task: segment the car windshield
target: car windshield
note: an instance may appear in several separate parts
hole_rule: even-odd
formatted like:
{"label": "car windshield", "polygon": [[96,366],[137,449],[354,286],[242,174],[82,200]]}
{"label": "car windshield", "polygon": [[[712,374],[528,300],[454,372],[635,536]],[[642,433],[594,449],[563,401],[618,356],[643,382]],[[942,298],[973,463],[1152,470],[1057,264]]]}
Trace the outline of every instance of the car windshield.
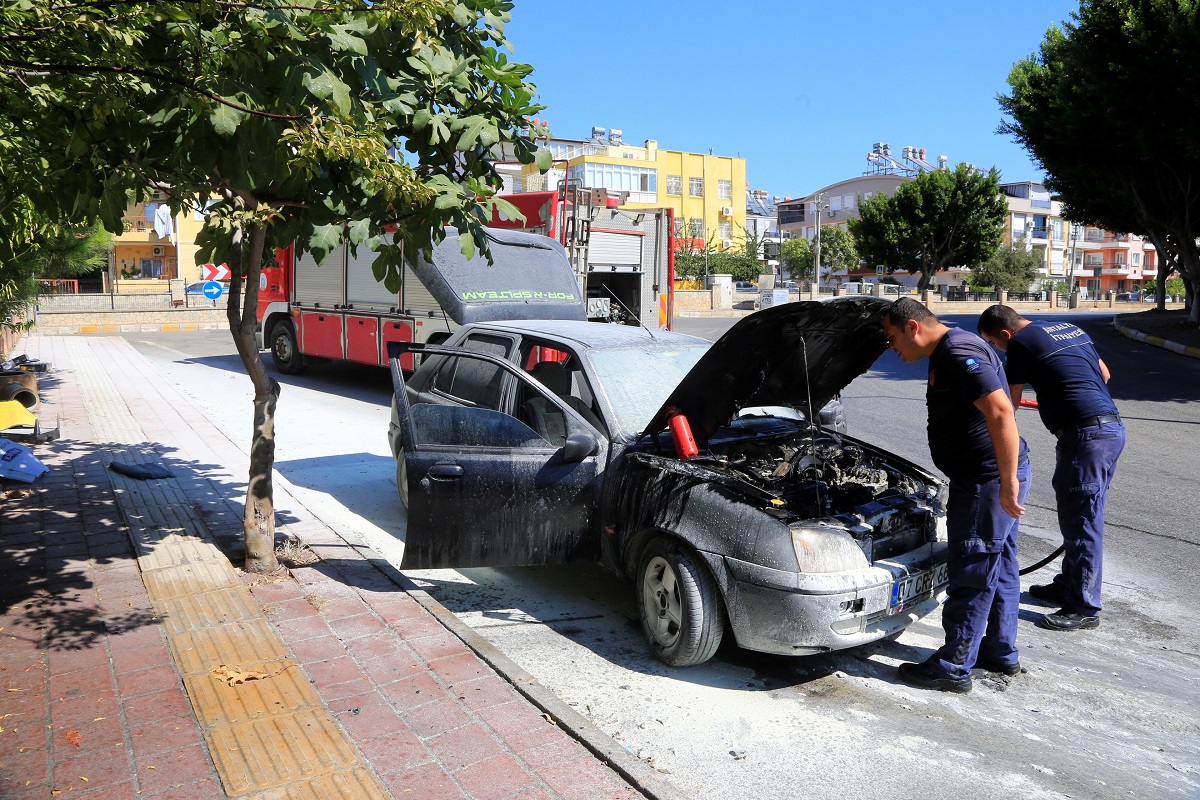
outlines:
{"label": "car windshield", "polygon": [[618,426],[629,434],[638,434],[643,430],[673,390],[707,350],[707,344],[684,344],[673,348],[644,348],[601,349],[588,351],[587,356],[614,409]]}

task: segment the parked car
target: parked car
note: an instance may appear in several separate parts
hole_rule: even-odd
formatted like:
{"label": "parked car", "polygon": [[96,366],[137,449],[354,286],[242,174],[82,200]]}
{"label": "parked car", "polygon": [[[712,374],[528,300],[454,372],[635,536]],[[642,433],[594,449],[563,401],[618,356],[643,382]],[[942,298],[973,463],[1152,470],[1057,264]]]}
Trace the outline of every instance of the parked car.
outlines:
{"label": "parked car", "polygon": [[[784,304],[747,316],[713,344],[693,336],[584,321],[582,296],[577,311],[501,302],[492,311],[459,298],[521,295],[492,282],[514,271],[501,241],[491,242],[497,269],[472,268],[449,237],[438,268],[452,274],[440,291],[425,283],[461,327],[443,345],[388,344],[395,391],[389,437],[408,520],[402,566],[409,569],[550,564],[593,559],[633,583],[644,631],[654,655],[670,666],[698,665],[711,657],[727,634],[743,648],[779,654],[811,654],[864,644],[895,634],[936,607],[947,578],[942,482],[915,463],[811,421],[856,376],[867,370],[887,346],[880,321],[888,302],[860,297]],[[400,369],[400,353],[421,352],[421,365],[407,378]],[[557,243],[543,239],[566,271],[571,268]],[[549,311],[552,319],[516,319]]]}
{"label": "parked car", "polygon": [[780,288],[785,288],[791,291],[798,291],[800,288],[799,284],[795,281],[791,280],[787,280],[781,284]]}
{"label": "parked car", "polygon": [[747,281],[737,281],[735,284],[735,290],[741,292],[754,292],[758,291],[757,286],[751,282]]}
{"label": "parked car", "polygon": [[[204,288],[209,281],[196,281],[186,285],[185,289],[185,293],[189,295],[204,295]],[[229,284],[222,281],[221,285],[224,293],[228,293]]]}

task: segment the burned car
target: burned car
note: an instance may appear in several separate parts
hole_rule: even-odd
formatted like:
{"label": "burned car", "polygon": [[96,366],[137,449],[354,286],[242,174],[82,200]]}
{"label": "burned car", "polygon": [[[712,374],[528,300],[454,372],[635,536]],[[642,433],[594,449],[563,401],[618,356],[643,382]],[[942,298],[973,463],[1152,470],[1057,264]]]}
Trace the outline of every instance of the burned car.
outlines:
{"label": "burned car", "polygon": [[[409,569],[556,564],[593,558],[634,584],[644,632],[655,655],[670,666],[698,665],[711,657],[727,633],[743,648],[779,654],[809,654],[856,646],[895,634],[937,605],[947,578],[942,483],[929,471],[869,444],[821,425],[818,411],[887,349],[880,319],[889,303],[869,296],[783,304],[745,317],[715,343],[670,332],[583,321],[583,305],[561,247],[546,238],[507,232],[491,241],[495,266],[463,261],[450,239],[444,264],[424,264],[426,283],[463,326],[440,347],[393,343],[390,349],[395,395],[389,436],[408,523],[402,566]],[[520,285],[557,261],[566,274],[551,298],[534,297]],[[419,352],[421,365],[407,378],[399,368],[399,354]]]}

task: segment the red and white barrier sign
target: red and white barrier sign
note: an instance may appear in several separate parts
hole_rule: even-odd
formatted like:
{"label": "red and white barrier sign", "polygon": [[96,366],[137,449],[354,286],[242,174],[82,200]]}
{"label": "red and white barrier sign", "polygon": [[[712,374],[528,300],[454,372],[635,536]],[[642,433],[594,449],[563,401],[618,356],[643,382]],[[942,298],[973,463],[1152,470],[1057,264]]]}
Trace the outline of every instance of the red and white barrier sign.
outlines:
{"label": "red and white barrier sign", "polygon": [[227,265],[223,263],[219,265],[208,263],[201,265],[202,272],[201,279],[207,281],[229,281],[231,273]]}

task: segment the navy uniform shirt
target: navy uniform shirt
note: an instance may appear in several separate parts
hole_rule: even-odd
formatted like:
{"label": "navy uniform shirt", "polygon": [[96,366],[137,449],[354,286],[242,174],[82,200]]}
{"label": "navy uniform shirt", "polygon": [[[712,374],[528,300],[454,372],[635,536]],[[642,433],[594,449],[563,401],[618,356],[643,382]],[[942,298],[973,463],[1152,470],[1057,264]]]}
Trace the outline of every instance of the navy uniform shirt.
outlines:
{"label": "navy uniform shirt", "polygon": [[[985,481],[999,477],[999,469],[984,415],[973,403],[999,388],[1008,396],[1008,383],[1003,365],[995,350],[981,338],[963,329],[952,328],[938,343],[929,360],[927,396],[929,445],[934,464],[946,475],[953,480]],[[1025,442],[1021,439],[1019,448],[1021,458],[1027,454]]]}
{"label": "navy uniform shirt", "polygon": [[1097,352],[1091,339],[1083,330],[1068,322],[1032,321],[1010,338],[1007,350],[1007,375],[1012,384],[1029,384],[1036,391],[1040,416],[1045,426],[1052,432],[1075,425],[1084,419],[1106,414],[1116,414],[1117,410],[1102,376]]}

